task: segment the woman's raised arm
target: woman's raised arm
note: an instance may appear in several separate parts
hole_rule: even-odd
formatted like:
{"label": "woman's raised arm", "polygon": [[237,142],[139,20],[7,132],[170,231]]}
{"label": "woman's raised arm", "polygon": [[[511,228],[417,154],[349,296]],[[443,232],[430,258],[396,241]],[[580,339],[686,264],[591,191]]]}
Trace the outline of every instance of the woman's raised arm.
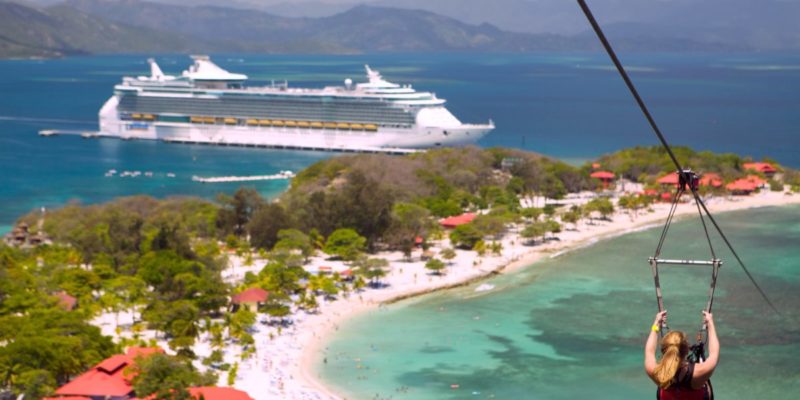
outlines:
{"label": "woman's raised arm", "polygon": [[656,314],[654,322],[651,328],[645,345],[644,364],[645,371],[651,379],[654,379],[654,372],[657,365],[656,358],[656,350],[658,339],[658,333],[666,320],[666,311],[662,311]]}
{"label": "woman's raised arm", "polygon": [[717,365],[719,358],[720,346],[712,314],[707,312],[703,311],[705,322],[707,326],[708,336],[708,358],[703,362],[695,365],[692,381],[692,387],[700,387],[711,377]]}

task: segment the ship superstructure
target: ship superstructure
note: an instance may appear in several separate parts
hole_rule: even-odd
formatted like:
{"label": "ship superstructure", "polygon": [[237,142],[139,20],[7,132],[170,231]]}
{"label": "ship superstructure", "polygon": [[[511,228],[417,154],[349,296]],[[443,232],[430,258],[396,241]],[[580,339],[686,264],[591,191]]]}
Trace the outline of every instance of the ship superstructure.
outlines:
{"label": "ship superstructure", "polygon": [[149,59],[151,76],[126,77],[114,89],[114,94],[99,111],[100,135],[132,139],[150,139],[178,142],[344,151],[391,151],[395,149],[415,149],[469,144],[475,142],[494,128],[494,124],[463,124],[445,108],[445,101],[428,92],[418,92],[409,85],[400,85],[386,81],[378,72],[366,66],[367,82],[355,84],[348,78],[343,86],[333,86],[320,89],[290,88],[286,83],[261,87],[245,87],[247,76],[226,71],[215,64],[206,56],[193,56],[194,64],[179,76],[165,75],[153,59]]}

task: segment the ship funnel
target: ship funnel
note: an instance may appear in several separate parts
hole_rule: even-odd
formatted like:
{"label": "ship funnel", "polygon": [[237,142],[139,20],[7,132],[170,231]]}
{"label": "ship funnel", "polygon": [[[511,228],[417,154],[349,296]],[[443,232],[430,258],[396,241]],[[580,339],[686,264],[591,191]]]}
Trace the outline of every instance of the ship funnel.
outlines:
{"label": "ship funnel", "polygon": [[165,75],[164,74],[156,62],[154,58],[150,58],[147,60],[150,65],[151,69],[151,79],[156,80],[160,80],[158,81],[164,80]]}

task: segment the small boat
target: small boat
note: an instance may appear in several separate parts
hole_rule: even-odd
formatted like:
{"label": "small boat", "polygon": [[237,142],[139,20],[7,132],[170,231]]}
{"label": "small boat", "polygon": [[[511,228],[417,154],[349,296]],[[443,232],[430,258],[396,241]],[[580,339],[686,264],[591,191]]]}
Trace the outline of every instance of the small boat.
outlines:
{"label": "small boat", "polygon": [[175,174],[170,172],[171,173],[167,173],[166,176],[170,178],[175,178],[176,176]]}

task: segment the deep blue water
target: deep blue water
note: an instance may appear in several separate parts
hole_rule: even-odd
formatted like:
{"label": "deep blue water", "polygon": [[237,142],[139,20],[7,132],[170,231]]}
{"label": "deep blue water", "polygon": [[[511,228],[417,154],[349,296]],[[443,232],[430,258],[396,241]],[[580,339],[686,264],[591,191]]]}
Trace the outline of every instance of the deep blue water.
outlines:
{"label": "deep blue water", "polygon": [[[239,184],[205,185],[191,182],[191,175],[268,174],[284,169],[296,170],[332,154],[224,148],[106,140],[83,140],[76,137],[42,138],[35,135],[39,129],[96,129],[97,112],[122,75],[148,75],[145,56],[95,56],[42,61],[0,61],[0,232],[18,216],[34,208],[59,205],[72,199],[90,203],[130,194],[215,196],[217,192],[232,192]],[[498,128],[478,144],[485,146],[499,145],[525,148],[576,162],[624,147],[656,143],[650,130],[605,55],[599,54],[538,54],[514,55],[488,54],[312,56],[216,55],[213,59],[225,68],[250,75],[252,85],[286,79],[294,86],[320,86],[340,83],[345,77],[361,80],[365,62],[382,72],[387,79],[435,92],[448,100],[448,108],[464,122],[494,121]],[[800,166],[800,94],[800,54],[698,55],[660,54],[621,55],[670,142],[691,145],[696,148],[739,153],[758,157],[769,155],[785,165]],[[166,73],[178,73],[190,64],[188,57],[169,55],[157,57]],[[154,178],[103,178],[103,173],[109,169],[154,171]],[[252,183],[265,195],[275,195],[285,188],[285,181]],[[175,179],[164,177],[167,171],[177,174]]]}

